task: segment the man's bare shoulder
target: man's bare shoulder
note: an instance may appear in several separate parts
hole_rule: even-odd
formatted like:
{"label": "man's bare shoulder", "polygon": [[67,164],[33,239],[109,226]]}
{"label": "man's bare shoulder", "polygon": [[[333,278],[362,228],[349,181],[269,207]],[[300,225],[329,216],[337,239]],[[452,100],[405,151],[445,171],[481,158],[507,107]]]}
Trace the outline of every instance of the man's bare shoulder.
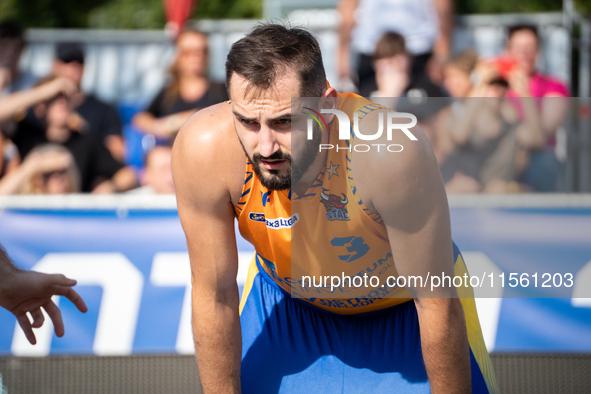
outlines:
{"label": "man's bare shoulder", "polygon": [[[411,201],[418,201],[423,196],[446,198],[438,164],[430,144],[423,131],[417,125],[408,130],[417,140],[413,140],[401,130],[394,130],[390,140],[387,139],[386,130],[378,140],[367,143],[381,145],[379,151],[377,146],[371,145],[373,150],[366,152],[352,152],[352,163],[353,175],[361,197],[369,208],[395,209],[402,208]],[[374,111],[364,118],[360,125],[361,132],[365,134],[374,134],[378,129],[378,115],[380,111]],[[357,140],[356,144],[366,142]],[[442,204],[447,205],[446,201]]]}
{"label": "man's bare shoulder", "polygon": [[243,181],[246,159],[235,131],[231,109],[229,103],[220,103],[197,112],[188,119],[179,132],[175,140],[173,151],[173,174],[178,193],[178,186],[182,186],[183,182],[190,183],[194,188],[207,187],[213,192],[229,192],[233,201],[235,195],[240,193]]}
{"label": "man's bare shoulder", "polygon": [[235,133],[231,110],[231,106],[226,103],[220,103],[201,110],[192,115],[185,123],[177,135],[175,142],[175,148],[176,154],[187,151],[204,158],[225,150],[233,145],[240,149],[240,146]]}

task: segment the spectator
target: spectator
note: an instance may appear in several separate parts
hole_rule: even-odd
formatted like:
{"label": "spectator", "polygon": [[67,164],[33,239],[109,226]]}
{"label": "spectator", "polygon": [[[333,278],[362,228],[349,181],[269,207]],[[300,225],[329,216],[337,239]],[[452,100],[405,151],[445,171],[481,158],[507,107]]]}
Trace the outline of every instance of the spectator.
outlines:
{"label": "spectator", "polygon": [[53,66],[53,75],[68,78],[74,82],[79,90],[71,96],[71,102],[78,117],[78,123],[76,127],[79,132],[92,134],[106,146],[114,158],[123,164],[124,156],[124,142],[121,129],[121,123],[117,111],[113,106],[106,103],[91,94],[86,94],[80,89],[84,70],[84,53],[81,44],[70,42],[65,42],[57,45],[56,55]]}
{"label": "spectator", "polygon": [[23,30],[19,23],[9,20],[5,20],[0,23],[0,93],[5,94],[31,88],[34,84],[36,78],[29,72],[21,73],[18,68],[18,64],[22,53],[25,47],[25,42],[23,34]]}
{"label": "spectator", "polygon": [[65,147],[55,144],[44,144],[35,147],[27,156],[22,165],[0,180],[0,195],[15,194],[19,193],[24,194],[56,194],[75,193],[80,192],[80,175],[72,155]]}
{"label": "spectator", "polygon": [[208,49],[207,36],[191,27],[186,27],[177,38],[177,55],[170,69],[171,78],[170,83],[161,90],[150,104],[147,110],[136,114],[132,120],[132,124],[137,128],[145,132],[156,136],[169,138],[175,135],[186,120],[196,111],[227,99],[227,94],[224,85],[210,82],[206,76],[208,61]]}
{"label": "spectator", "polygon": [[440,88],[434,85],[425,74],[415,75],[411,74],[411,68],[412,56],[407,52],[405,39],[402,35],[395,32],[387,32],[378,40],[373,57],[373,64],[376,74],[377,91],[371,93],[371,97],[399,97],[403,96],[418,97],[441,97],[444,95]]}
{"label": "spectator", "polygon": [[17,168],[20,162],[20,159],[18,155],[18,150],[11,141],[7,138],[0,132],[0,183],[2,178]]}
{"label": "spectator", "polygon": [[447,155],[441,155],[440,159],[442,174],[448,193],[473,193],[481,191],[495,193],[513,191],[518,191],[519,187],[516,182],[516,160],[518,156],[517,133],[522,125],[514,108],[504,97],[508,86],[507,82],[499,77],[495,70],[491,71],[489,62],[482,62],[476,68],[475,72],[479,83],[473,87],[469,81],[476,60],[474,52],[466,52],[451,60],[444,69],[444,84],[452,94],[471,96],[466,98],[458,97],[452,106],[443,110],[438,119],[438,133],[440,140],[444,141],[445,149],[452,151]]}
{"label": "spectator", "polygon": [[141,194],[175,194],[171,165],[172,149],[170,146],[156,146],[146,154],[145,165],[145,169],[141,178],[142,187],[130,191],[130,193]]}
{"label": "spectator", "polygon": [[472,50],[467,50],[456,56],[446,63],[443,70],[443,86],[452,97],[457,98],[463,98],[469,96],[473,87],[471,77],[471,75],[475,67],[478,60],[478,54]]}
{"label": "spectator", "polygon": [[367,96],[376,89],[375,73],[372,66],[372,57],[377,42],[384,33],[395,30],[405,38],[408,49],[413,58],[412,75],[416,78],[428,71],[436,84],[440,82],[439,67],[450,55],[453,18],[453,0],[341,0],[338,7],[341,18],[339,32],[338,73],[341,80],[350,79],[353,75],[351,63],[353,51],[356,58],[356,76],[359,93],[363,96]]}
{"label": "spectator", "polygon": [[[29,108],[35,105],[53,98],[59,94],[63,94],[69,97],[75,94],[77,87],[70,79],[63,77],[58,78],[47,78],[42,80],[33,88],[8,94],[0,98],[0,123],[5,134],[10,136],[14,128],[14,121],[20,121],[25,117]],[[43,126],[39,124],[38,127]]]}
{"label": "spectator", "polygon": [[[15,137],[19,122],[29,123],[34,135],[43,133],[42,127],[32,114],[28,114],[27,109],[34,105],[52,98],[61,93],[68,95],[72,94],[76,89],[75,85],[68,78],[56,78],[33,88],[0,96],[0,179],[1,179],[20,166],[21,156],[17,147],[8,137]],[[11,194],[19,192],[22,183],[23,175],[29,174],[33,166],[29,164],[26,168],[23,168],[9,180],[1,180],[0,194]]]}
{"label": "spectator", "polygon": [[[443,86],[450,95],[454,98],[451,107],[441,112],[440,118],[448,116],[451,114],[458,115],[462,112],[466,101],[465,98],[470,96],[474,87],[471,78],[478,59],[478,54],[472,50],[467,50],[447,61],[443,69]],[[434,135],[436,140],[431,142],[436,156],[439,163],[442,164],[453,151],[456,145],[448,129],[443,129],[439,126],[437,131]],[[463,173],[471,173],[466,168]]]}
{"label": "spectator", "polygon": [[557,179],[561,169],[561,165],[555,155],[556,135],[557,130],[564,120],[567,111],[568,101],[560,98],[566,97],[570,94],[566,85],[556,79],[543,74],[536,69],[536,62],[540,48],[540,40],[536,27],[527,25],[517,25],[509,29],[506,51],[510,61],[500,72],[506,73],[510,89],[508,93],[522,118],[526,121],[527,127],[521,128],[518,134],[518,140],[521,146],[528,150],[530,154],[530,160],[524,172],[524,181],[530,186],[539,191],[551,191],[555,190]]}
{"label": "spectator", "polygon": [[105,193],[128,190],[136,185],[135,174],[130,168],[124,166],[113,158],[104,145],[92,134],[81,133],[74,129],[79,123],[67,98],[61,94],[49,101],[38,104],[23,119],[17,123],[16,131],[12,136],[13,141],[19,150],[21,157],[25,157],[36,145],[49,142],[55,143],[65,146],[72,154],[81,175],[81,191],[86,192]]}

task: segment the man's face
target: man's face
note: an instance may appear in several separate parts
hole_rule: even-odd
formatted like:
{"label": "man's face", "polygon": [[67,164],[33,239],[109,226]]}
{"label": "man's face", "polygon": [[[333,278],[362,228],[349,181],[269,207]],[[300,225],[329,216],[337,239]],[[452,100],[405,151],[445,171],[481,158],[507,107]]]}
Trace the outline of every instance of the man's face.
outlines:
{"label": "man's face", "polygon": [[320,130],[315,131],[313,140],[307,141],[305,127],[294,125],[296,114],[292,114],[292,97],[299,97],[300,85],[297,75],[292,70],[287,70],[281,75],[277,77],[277,82],[270,88],[266,90],[252,89],[246,94],[248,82],[242,75],[234,74],[230,80],[230,95],[236,131],[246,155],[254,166],[254,170],[264,187],[273,190],[285,190],[291,187],[292,181],[297,182],[306,172],[316,157],[321,136]]}
{"label": "man's face", "polygon": [[68,78],[75,82],[78,87],[79,85],[80,87],[84,71],[84,64],[82,64],[77,61],[71,61],[67,63],[57,59],[54,62],[53,73],[55,76]]}
{"label": "man's face", "polygon": [[47,109],[46,121],[49,126],[63,127],[67,125],[68,118],[71,113],[71,109],[70,105],[68,101],[65,97],[58,97],[50,103]]}
{"label": "man's face", "polygon": [[536,36],[533,32],[523,29],[525,30],[518,30],[512,35],[507,44],[507,53],[516,60],[521,68],[529,75],[533,74],[535,70],[535,66],[538,53],[538,40]]}

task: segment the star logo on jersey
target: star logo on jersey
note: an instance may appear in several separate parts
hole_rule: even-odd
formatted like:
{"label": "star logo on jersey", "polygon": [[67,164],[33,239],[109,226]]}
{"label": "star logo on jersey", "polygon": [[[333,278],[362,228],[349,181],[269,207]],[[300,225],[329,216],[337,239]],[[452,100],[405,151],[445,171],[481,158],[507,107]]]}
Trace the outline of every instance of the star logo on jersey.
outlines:
{"label": "star logo on jersey", "polygon": [[330,165],[330,166],[331,167],[327,168],[327,172],[329,175],[329,181],[333,175],[338,177],[337,169],[341,166],[339,165],[334,165],[331,160]]}
{"label": "star logo on jersey", "polygon": [[327,194],[328,190],[323,188],[321,191],[321,202],[327,210],[326,215],[328,220],[331,221],[337,220],[342,221],[349,221],[348,212],[346,208],[346,204],[348,203],[348,199],[344,193],[342,193],[342,199],[339,195]]}

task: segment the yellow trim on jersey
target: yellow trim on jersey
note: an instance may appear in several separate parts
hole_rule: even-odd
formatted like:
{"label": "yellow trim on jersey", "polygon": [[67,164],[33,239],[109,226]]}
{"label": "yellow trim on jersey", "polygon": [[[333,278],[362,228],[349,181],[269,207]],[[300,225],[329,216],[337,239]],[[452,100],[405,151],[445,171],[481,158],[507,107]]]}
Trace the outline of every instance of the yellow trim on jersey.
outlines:
{"label": "yellow trim on jersey", "polygon": [[[475,358],[480,368],[490,394],[498,394],[499,390],[497,384],[496,376],[482,334],[473,293],[472,287],[459,287],[457,290],[463,308],[465,319],[467,333],[470,347]],[[458,255],[455,264],[455,275],[462,277],[468,273],[466,266],[461,255]]]}
{"label": "yellow trim on jersey", "polygon": [[247,277],[243,290],[241,299],[239,307],[239,314],[241,314],[247,299],[249,295],[252,288],[255,276],[259,273],[258,268],[256,264],[256,253],[254,253],[249,266]]}

